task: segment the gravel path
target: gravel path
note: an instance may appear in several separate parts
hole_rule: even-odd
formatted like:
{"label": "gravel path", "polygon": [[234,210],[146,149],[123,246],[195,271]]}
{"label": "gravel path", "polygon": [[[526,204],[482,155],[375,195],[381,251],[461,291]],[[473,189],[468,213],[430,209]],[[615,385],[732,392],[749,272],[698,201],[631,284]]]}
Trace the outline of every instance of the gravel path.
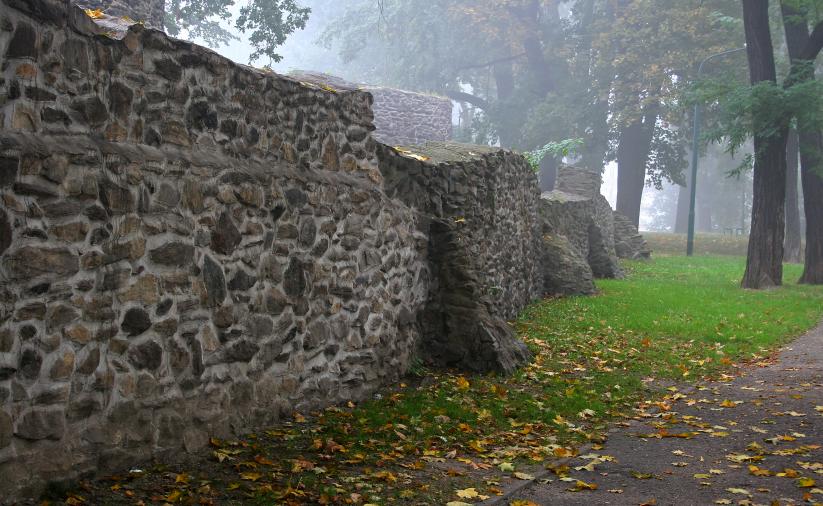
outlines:
{"label": "gravel path", "polygon": [[[514,493],[486,503],[507,505],[519,499],[543,505],[709,505],[716,504],[753,505],[823,504],[823,356],[823,328],[822,324],[784,349],[774,361],[746,367],[742,376],[677,392],[669,404],[650,409],[644,419],[613,429],[604,448],[571,459],[565,481],[563,472],[539,479]],[[597,485],[597,490],[570,491],[577,485],[576,480]],[[593,470],[575,469],[594,462]],[[607,457],[603,462],[594,455]]]}

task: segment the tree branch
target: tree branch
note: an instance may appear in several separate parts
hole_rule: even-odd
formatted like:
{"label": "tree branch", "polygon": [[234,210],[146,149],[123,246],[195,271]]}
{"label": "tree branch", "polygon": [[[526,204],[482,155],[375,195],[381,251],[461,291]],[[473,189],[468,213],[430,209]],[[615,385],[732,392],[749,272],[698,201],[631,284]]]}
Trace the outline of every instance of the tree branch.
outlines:
{"label": "tree branch", "polygon": [[521,58],[521,57],[526,56],[525,52],[519,54],[500,58],[484,63],[463,66],[458,68],[454,69],[455,74],[456,73],[462,70],[465,70],[477,68],[483,68],[491,66],[499,63],[503,63]]}
{"label": "tree branch", "polygon": [[455,91],[446,91],[445,93],[447,97],[458,102],[463,102],[468,103],[482,109],[489,110],[490,104],[484,99],[468,93]]}

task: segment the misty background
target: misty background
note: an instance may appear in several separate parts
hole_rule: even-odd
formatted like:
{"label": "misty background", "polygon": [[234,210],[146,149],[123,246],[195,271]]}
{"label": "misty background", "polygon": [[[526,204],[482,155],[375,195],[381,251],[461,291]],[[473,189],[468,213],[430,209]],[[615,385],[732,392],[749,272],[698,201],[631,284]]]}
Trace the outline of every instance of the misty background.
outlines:
{"label": "misty background", "polygon": [[[356,65],[344,60],[340,53],[352,50],[343,46],[340,40],[330,36],[338,25],[352,15],[352,8],[363,4],[363,0],[301,0],[299,5],[311,8],[312,12],[305,29],[292,33],[278,50],[282,61],[253,61],[254,66],[266,66],[281,74],[287,74],[293,71],[318,71],[338,76],[353,82],[388,86],[414,90],[412,86],[398,86],[391,77],[381,74],[380,59],[392,57],[372,50]],[[745,171],[733,176],[729,174],[740,166],[747,154],[746,150],[733,157],[721,146],[712,143],[701,157],[698,178],[696,224],[697,231],[736,234],[747,233],[750,225],[752,189],[751,171]],[[685,233],[688,216],[688,189],[666,179],[658,180],[655,186],[648,176],[644,190],[640,214],[640,229],[644,231],[673,232]],[[248,64],[254,48],[244,35],[233,28],[233,23],[223,24],[236,38],[213,50],[239,63]],[[602,193],[613,207],[617,208],[617,163],[611,161],[604,163]],[[392,25],[374,1],[375,8],[365,12],[366,16],[373,16],[377,25],[388,33],[392,31]],[[461,103],[454,101],[453,123],[458,133],[466,115]],[[561,17],[570,14],[561,2],[559,10]],[[240,2],[231,8],[233,16],[237,17],[240,7]],[[688,151],[684,157],[684,165],[692,158]],[[577,160],[573,157],[563,160],[572,164]],[[682,173],[684,178],[690,179],[687,168]],[[373,65],[363,64],[363,59],[374,61]],[[207,46],[206,41],[192,38],[196,42]]]}

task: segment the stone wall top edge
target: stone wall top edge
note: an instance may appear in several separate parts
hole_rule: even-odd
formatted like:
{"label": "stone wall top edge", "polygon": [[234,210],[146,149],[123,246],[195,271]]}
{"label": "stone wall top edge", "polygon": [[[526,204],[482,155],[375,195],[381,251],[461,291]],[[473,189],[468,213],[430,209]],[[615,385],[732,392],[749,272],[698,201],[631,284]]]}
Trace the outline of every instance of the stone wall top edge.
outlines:
{"label": "stone wall top edge", "polygon": [[447,97],[434,93],[425,93],[382,86],[372,85],[359,85],[358,89],[363,91],[378,92],[387,92],[422,98],[429,100],[434,99],[451,104],[451,100]]}
{"label": "stone wall top edge", "polygon": [[[422,145],[400,146],[391,146],[384,143],[378,143],[390,150],[396,155],[409,161],[432,166],[466,163],[483,159],[488,159],[503,155],[523,158],[523,163],[527,163],[524,157],[518,152],[500,147],[449,142],[431,141]],[[417,156],[426,157],[423,161]]]}
{"label": "stone wall top edge", "polygon": [[[67,25],[78,34],[92,38],[98,38],[97,42],[123,44],[122,40],[127,32],[142,32],[142,36],[158,39],[156,43],[169,46],[170,49],[187,51],[210,58],[236,70],[260,77],[274,80],[308,90],[320,91],[326,94],[366,100],[370,106],[374,101],[372,93],[358,88],[348,89],[332,89],[284,75],[236,62],[208,48],[189,41],[174,38],[159,30],[146,27],[138,23],[127,26],[126,32],[113,34],[109,25],[98,24],[93,19],[86,15],[83,9],[64,0],[0,0],[0,4],[4,4],[10,8],[41,22],[50,24],[62,29]],[[364,118],[363,124],[374,130],[373,118]]]}

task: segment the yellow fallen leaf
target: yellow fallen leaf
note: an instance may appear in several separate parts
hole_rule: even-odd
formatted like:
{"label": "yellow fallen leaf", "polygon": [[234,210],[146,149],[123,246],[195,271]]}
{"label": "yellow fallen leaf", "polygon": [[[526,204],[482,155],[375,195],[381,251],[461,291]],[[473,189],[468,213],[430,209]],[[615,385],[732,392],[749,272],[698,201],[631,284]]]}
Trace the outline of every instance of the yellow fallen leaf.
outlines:
{"label": "yellow fallen leaf", "polygon": [[521,472],[516,472],[513,474],[517,479],[529,481],[530,480],[534,480],[536,478],[532,475],[527,473]]}
{"label": "yellow fallen leaf", "polygon": [[456,493],[458,497],[466,499],[471,499],[476,498],[480,495],[475,488],[468,488],[461,490],[457,490]]}
{"label": "yellow fallen leaf", "polygon": [[256,481],[263,477],[263,473],[251,472],[243,472],[245,473],[240,473],[240,477],[244,480],[251,481]]}
{"label": "yellow fallen leaf", "polygon": [[498,465],[499,469],[503,472],[512,472],[516,469],[515,468],[514,464],[506,462],[504,462]]}
{"label": "yellow fallen leaf", "polygon": [[749,465],[748,468],[751,475],[762,477],[767,476],[771,476],[772,473],[768,469],[760,468],[757,466],[753,465]]}
{"label": "yellow fallen leaf", "polygon": [[581,480],[576,480],[575,484],[574,491],[591,490],[596,490],[598,487],[598,485],[594,483],[588,483]]}
{"label": "yellow fallen leaf", "polygon": [[732,504],[732,501],[727,499],[717,499],[719,500],[715,500],[714,503],[720,505],[728,505]]}
{"label": "yellow fallen leaf", "polygon": [[447,503],[446,502],[446,506],[472,506],[471,504],[459,501],[451,501]]}
{"label": "yellow fallen leaf", "polygon": [[430,158],[426,156],[415,153],[407,149],[400,147],[395,147],[394,149],[403,156],[414,159],[420,161],[428,161]]}
{"label": "yellow fallen leaf", "polygon": [[470,386],[470,383],[465,377],[461,376],[455,380],[456,386],[457,384],[458,389],[463,391],[468,390]]}
{"label": "yellow fallen leaf", "polygon": [[733,494],[739,494],[744,495],[751,496],[751,492],[749,490],[741,488],[727,488],[726,491]]}
{"label": "yellow fallen leaf", "polygon": [[84,11],[88,17],[92,18],[93,19],[99,19],[103,17],[104,15],[102,10],[100,9],[85,9]]}
{"label": "yellow fallen leaf", "polygon": [[805,477],[804,477],[797,480],[798,487],[803,488],[810,488],[815,486],[815,480],[811,478]]}
{"label": "yellow fallen leaf", "polygon": [[182,495],[182,492],[179,490],[175,490],[168,494],[168,496],[164,499],[168,502],[171,503],[177,502]]}
{"label": "yellow fallen leaf", "polygon": [[699,473],[692,476],[696,479],[698,479],[703,480],[712,478],[711,477],[711,475],[702,473]]}

